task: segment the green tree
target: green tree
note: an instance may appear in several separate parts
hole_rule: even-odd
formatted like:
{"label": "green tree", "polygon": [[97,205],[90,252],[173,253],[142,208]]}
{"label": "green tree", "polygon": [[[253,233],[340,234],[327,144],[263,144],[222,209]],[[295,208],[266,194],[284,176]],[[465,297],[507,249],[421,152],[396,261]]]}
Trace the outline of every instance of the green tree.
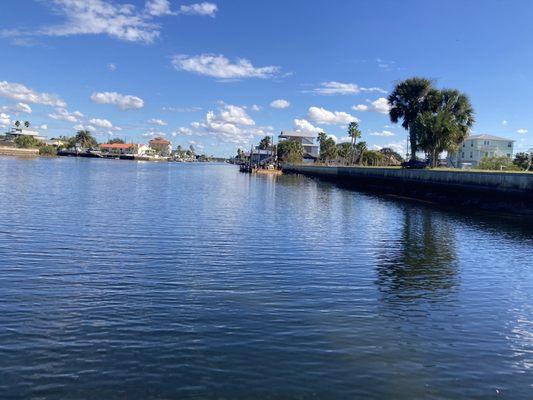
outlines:
{"label": "green tree", "polygon": [[357,155],[359,164],[362,164],[364,160],[364,156],[366,151],[368,150],[366,141],[359,141],[355,146],[355,152]]}
{"label": "green tree", "polygon": [[455,152],[460,144],[466,139],[474,122],[474,114],[473,109],[467,96],[456,90],[448,89],[439,91],[433,90],[426,99],[429,104],[429,109],[419,114],[415,121],[412,125],[411,130],[417,138],[419,147],[424,150],[429,157],[431,166],[435,168],[438,164],[439,155],[444,151]]}
{"label": "green tree", "polygon": [[504,170],[518,170],[519,168],[513,164],[510,158],[505,156],[499,157],[486,157],[481,160],[478,165],[478,168],[484,170],[497,170],[495,171]]}
{"label": "green tree", "polygon": [[516,154],[514,160],[513,159],[513,164],[522,169],[528,172],[531,168],[533,163],[533,149],[532,149],[528,152],[520,152]]}
{"label": "green tree", "polygon": [[46,146],[41,146],[39,149],[39,155],[48,156],[55,156],[57,155],[57,151],[56,147],[49,145],[44,145]]}
{"label": "green tree", "polygon": [[270,149],[271,145],[272,145],[270,136],[266,136],[262,138],[259,144],[259,149],[264,150]]}
{"label": "green tree", "polygon": [[386,165],[391,166],[399,165],[404,161],[402,156],[391,148],[383,148],[378,151],[385,156]]}
{"label": "green tree", "polygon": [[21,124],[20,121],[17,120],[15,123],[15,127],[18,128],[19,128]]}
{"label": "green tree", "polygon": [[70,146],[68,147],[74,147],[78,146],[84,148],[89,148],[96,147],[98,143],[97,143],[96,139],[92,136],[88,130],[82,130],[78,131],[75,137],[71,138],[70,143],[69,141]]}
{"label": "green tree", "polygon": [[318,140],[320,145],[320,149],[319,160],[323,162],[329,162],[335,160],[338,156],[338,152],[336,144],[333,138],[327,136],[326,132],[320,132],[318,136]]}
{"label": "green tree", "polygon": [[108,144],[123,144],[126,142],[123,139],[119,138],[113,138],[109,140],[108,139]]}
{"label": "green tree", "polygon": [[26,135],[20,135],[22,136],[17,136],[14,140],[14,142],[18,148],[33,148],[38,147],[41,142],[32,136]]}
{"label": "green tree", "polygon": [[351,142],[345,142],[337,145],[338,154],[339,158],[341,158],[345,164],[349,164],[353,162],[355,150]]}
{"label": "green tree", "polygon": [[302,144],[298,142],[289,140],[282,140],[277,146],[277,155],[279,160],[283,163],[293,163],[291,164],[301,163],[303,160],[304,150]]}
{"label": "green tree", "polygon": [[25,127],[28,128],[30,127],[30,122],[29,121],[25,121],[24,124]]}
{"label": "green tree", "polygon": [[195,149],[193,145],[191,144],[189,147],[189,149],[191,156],[194,156],[195,154]]}
{"label": "green tree", "polygon": [[367,151],[362,155],[363,163],[366,165],[375,166],[379,166],[384,165],[385,160],[385,156],[381,153],[378,151],[369,150],[371,151]]}
{"label": "green tree", "polygon": [[418,140],[411,128],[419,114],[428,110],[429,105],[426,100],[429,94],[433,89],[431,80],[419,77],[413,77],[398,83],[388,98],[388,103],[390,107],[389,116],[392,123],[398,123],[401,118],[402,122],[402,127],[409,131],[409,138],[411,150],[410,159],[415,161],[418,147]]}
{"label": "green tree", "polygon": [[348,130],[348,135],[351,139],[352,150],[352,163],[354,162],[354,158],[356,153],[355,150],[355,146],[356,142],[361,136],[361,132],[359,128],[358,122],[354,121],[349,123]]}

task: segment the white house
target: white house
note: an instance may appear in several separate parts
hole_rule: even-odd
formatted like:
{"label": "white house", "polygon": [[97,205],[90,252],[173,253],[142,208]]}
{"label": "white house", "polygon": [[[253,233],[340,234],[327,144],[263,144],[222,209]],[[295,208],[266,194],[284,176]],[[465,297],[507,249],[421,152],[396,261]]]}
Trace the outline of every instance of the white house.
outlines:
{"label": "white house", "polygon": [[40,136],[39,132],[35,130],[24,128],[20,128],[14,127],[16,128],[11,128],[11,130],[10,131],[5,133],[5,138],[8,140],[13,140],[17,138],[18,137],[29,136],[33,137],[38,140],[42,140],[46,139],[42,136]]}
{"label": "white house", "polygon": [[293,141],[299,142],[302,146],[304,151],[304,159],[311,160],[318,158],[319,152],[319,146],[315,143],[316,135],[312,133],[304,132],[286,132],[282,131],[278,137],[280,141],[288,140]]}
{"label": "white house", "polygon": [[509,139],[487,134],[481,134],[479,135],[471,135],[460,145],[457,153],[449,154],[447,160],[448,166],[457,168],[470,167],[476,167],[482,159],[486,157],[504,157],[512,158],[513,152],[514,140]]}

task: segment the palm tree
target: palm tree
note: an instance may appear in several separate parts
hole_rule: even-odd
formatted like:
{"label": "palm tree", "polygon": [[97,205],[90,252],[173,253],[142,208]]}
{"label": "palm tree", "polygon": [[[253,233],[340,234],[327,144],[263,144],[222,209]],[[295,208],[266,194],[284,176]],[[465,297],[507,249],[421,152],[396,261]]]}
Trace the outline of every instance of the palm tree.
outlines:
{"label": "palm tree", "polygon": [[435,93],[431,93],[428,99],[431,109],[423,112],[419,115],[412,126],[412,131],[418,140],[420,148],[424,150],[429,157],[430,161],[432,167],[437,167],[439,156],[442,151],[455,152],[460,144],[465,140],[474,122],[474,111],[467,96],[456,90],[448,89],[444,89]]}
{"label": "palm tree", "polygon": [[98,144],[97,143],[96,139],[92,136],[88,130],[82,130],[78,131],[74,139],[75,139],[75,144],[76,144],[83,148],[89,148],[94,147]]}
{"label": "palm tree", "polygon": [[271,138],[270,136],[266,136],[262,138],[259,144],[259,149],[264,150],[266,150],[270,148],[271,146]]}
{"label": "palm tree", "polygon": [[25,121],[24,124],[25,127],[28,128],[30,127],[30,122],[29,121]]}
{"label": "palm tree", "polygon": [[21,124],[20,121],[17,120],[15,123],[15,127],[18,128],[19,128]]}
{"label": "palm tree", "polygon": [[418,144],[416,135],[412,132],[411,128],[419,114],[426,110],[428,107],[427,97],[433,89],[432,81],[426,78],[417,77],[413,77],[398,83],[388,98],[388,103],[390,107],[389,115],[392,123],[397,123],[402,118],[402,127],[409,131],[409,138],[411,150],[410,159],[415,161]]}
{"label": "palm tree", "polygon": [[[349,123],[348,131],[348,135],[351,137],[351,141],[352,149],[355,150],[355,144],[357,139],[361,137],[361,132],[359,128],[358,122],[354,121]],[[354,163],[355,151],[352,151],[352,163]]]}
{"label": "palm tree", "polygon": [[362,141],[358,143],[355,146],[358,151],[359,155],[359,159],[358,160],[361,165],[364,159],[364,154],[367,150],[367,143],[364,141]]}

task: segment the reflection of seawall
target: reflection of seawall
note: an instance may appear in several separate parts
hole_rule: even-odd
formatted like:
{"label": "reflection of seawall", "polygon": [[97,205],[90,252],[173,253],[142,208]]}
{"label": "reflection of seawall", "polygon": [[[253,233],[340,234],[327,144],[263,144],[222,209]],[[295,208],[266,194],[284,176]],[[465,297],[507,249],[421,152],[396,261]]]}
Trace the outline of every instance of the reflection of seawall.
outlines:
{"label": "reflection of seawall", "polygon": [[425,170],[412,170],[389,168],[348,167],[338,167],[295,165],[287,165],[282,169],[286,172],[299,173],[310,176],[332,180],[346,184],[371,190],[384,192],[390,194],[437,200],[443,205],[471,206],[482,209],[517,214],[533,216],[533,174],[517,173],[477,172]]}

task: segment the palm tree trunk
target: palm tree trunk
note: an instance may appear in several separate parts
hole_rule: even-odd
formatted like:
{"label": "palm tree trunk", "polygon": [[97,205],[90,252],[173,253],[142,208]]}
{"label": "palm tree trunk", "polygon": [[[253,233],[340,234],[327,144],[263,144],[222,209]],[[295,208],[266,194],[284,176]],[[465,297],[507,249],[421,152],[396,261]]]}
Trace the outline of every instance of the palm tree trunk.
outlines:
{"label": "palm tree trunk", "polygon": [[417,146],[416,137],[411,131],[409,136],[411,151],[410,157],[410,160],[416,160],[416,154]]}

